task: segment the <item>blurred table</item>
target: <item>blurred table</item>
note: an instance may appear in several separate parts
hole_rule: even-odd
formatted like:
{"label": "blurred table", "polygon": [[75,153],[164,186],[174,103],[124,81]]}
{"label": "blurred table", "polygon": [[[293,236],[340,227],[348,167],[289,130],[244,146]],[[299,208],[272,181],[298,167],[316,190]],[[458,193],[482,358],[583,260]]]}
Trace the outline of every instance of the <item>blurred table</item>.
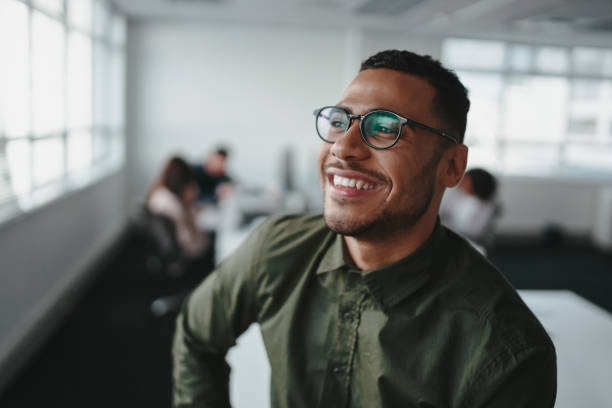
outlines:
{"label": "blurred table", "polygon": [[540,320],[552,339],[557,351],[558,373],[558,390],[556,408],[574,408],[578,407],[599,408],[612,408],[612,396],[609,391],[612,384],[612,315],[603,309],[570,291],[522,290],[520,295]]}

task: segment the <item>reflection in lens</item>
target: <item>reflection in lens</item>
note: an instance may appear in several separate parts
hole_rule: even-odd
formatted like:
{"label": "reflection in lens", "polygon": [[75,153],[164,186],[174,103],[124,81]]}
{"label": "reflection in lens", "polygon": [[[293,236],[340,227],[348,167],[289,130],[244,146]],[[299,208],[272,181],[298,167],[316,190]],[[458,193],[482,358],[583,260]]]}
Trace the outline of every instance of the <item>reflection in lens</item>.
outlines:
{"label": "reflection in lens", "polygon": [[365,117],[363,121],[362,128],[365,133],[364,136],[371,145],[378,147],[387,147],[393,144],[398,136],[400,131],[401,125],[399,118],[391,112],[373,112]]}
{"label": "reflection in lens", "polygon": [[334,141],[345,132],[348,127],[348,117],[345,111],[338,108],[329,107],[320,111],[318,115],[316,124],[318,133],[321,138],[327,141]]}

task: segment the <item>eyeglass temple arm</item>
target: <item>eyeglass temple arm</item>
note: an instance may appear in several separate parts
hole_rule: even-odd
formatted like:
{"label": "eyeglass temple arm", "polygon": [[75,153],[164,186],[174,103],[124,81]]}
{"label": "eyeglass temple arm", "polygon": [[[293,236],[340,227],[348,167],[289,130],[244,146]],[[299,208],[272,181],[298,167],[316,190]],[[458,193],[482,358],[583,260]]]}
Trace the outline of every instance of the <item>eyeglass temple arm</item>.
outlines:
{"label": "eyeglass temple arm", "polygon": [[453,136],[445,132],[431,127],[416,121],[406,118],[408,124],[427,130],[445,138],[451,141],[455,144],[459,144],[459,141]]}

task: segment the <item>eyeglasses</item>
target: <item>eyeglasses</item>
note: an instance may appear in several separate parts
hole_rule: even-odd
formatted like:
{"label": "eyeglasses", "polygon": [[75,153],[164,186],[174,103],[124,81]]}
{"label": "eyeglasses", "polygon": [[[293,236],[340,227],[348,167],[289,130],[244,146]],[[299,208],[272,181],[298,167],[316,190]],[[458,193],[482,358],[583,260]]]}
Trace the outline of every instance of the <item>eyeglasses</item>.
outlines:
{"label": "eyeglasses", "polygon": [[407,124],[416,127],[429,131],[447,139],[456,144],[460,143],[455,137],[441,130],[436,129],[408,118],[403,117],[393,112],[386,110],[374,110],[369,112],[364,115],[356,115],[348,113],[344,108],[336,106],[327,106],[313,111],[316,121],[316,129],[319,137],[324,141],[328,143],[335,143],[341,136],[347,132],[353,120],[360,119],[360,126],[361,136],[364,142],[369,146],[375,149],[386,149],[395,145],[400,137],[403,126]]}

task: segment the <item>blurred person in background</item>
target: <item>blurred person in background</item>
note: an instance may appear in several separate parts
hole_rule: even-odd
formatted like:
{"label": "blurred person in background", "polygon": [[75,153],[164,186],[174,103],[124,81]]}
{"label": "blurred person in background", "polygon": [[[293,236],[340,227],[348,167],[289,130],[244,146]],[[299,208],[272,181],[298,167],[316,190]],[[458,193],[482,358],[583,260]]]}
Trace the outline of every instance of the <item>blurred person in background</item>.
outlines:
{"label": "blurred person in background", "polygon": [[161,174],[150,191],[146,201],[146,207],[153,214],[169,218],[174,223],[175,237],[186,259],[196,259],[203,256],[207,248],[208,240],[205,233],[196,225],[196,205],[198,194],[198,188],[193,171],[187,162],[179,157],[172,157],[166,164]]}
{"label": "blurred person in background", "polygon": [[[467,148],[463,143],[469,103],[466,90],[455,74],[428,56],[422,56],[406,51],[388,50],[368,58],[337,104],[315,110],[315,129],[321,140],[318,168],[324,196],[323,215],[273,217],[261,225],[234,254],[227,258],[191,295],[178,318],[173,349],[174,407],[229,407],[229,367],[224,359],[228,350],[252,323],[259,323],[271,368],[271,407],[278,408],[345,407],[553,408],[556,394],[556,357],[554,347],[544,329],[500,272],[461,237],[440,225],[438,214],[443,192],[461,181],[467,163]],[[271,112],[269,125],[285,125]]]}
{"label": "blurred person in background", "polygon": [[196,222],[202,229],[206,231],[210,244],[210,258],[213,265],[216,263],[216,242],[217,232],[220,227],[222,214],[219,207],[220,202],[228,199],[233,194],[234,190],[233,182],[227,171],[229,152],[227,148],[223,147],[217,147],[215,151],[207,156],[202,163],[193,167],[195,180],[199,189],[198,200],[198,216]]}
{"label": "blurred person in background", "polygon": [[442,224],[463,236],[477,245],[482,250],[490,245],[493,239],[495,223],[501,211],[501,207],[497,200],[498,181],[491,173],[484,169],[477,168],[467,171],[458,187],[447,190],[441,203],[440,214]]}
{"label": "blurred person in background", "polygon": [[199,188],[198,200],[202,203],[207,204],[217,204],[219,200],[227,198],[232,193],[232,181],[227,172],[228,150],[220,146],[210,155],[206,157],[204,161],[193,168],[196,182]]}

